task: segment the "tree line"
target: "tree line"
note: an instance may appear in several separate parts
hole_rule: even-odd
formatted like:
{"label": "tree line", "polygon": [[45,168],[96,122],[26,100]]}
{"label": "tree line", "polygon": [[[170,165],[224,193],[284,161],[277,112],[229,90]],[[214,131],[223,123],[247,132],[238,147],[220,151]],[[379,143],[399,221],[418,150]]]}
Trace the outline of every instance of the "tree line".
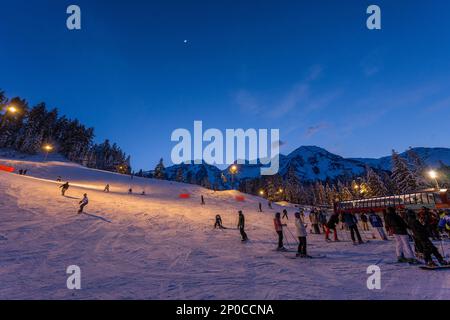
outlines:
{"label": "tree line", "polygon": [[76,119],[68,119],[64,115],[60,116],[56,108],[48,109],[45,103],[40,103],[30,108],[27,101],[19,97],[7,98],[4,91],[0,90],[0,131],[0,148],[7,148],[31,155],[42,152],[44,146],[48,145],[52,147],[53,152],[57,152],[71,161],[93,168],[127,174],[131,172],[130,159],[115,143],[111,144],[108,139],[99,144],[94,144],[94,129],[86,127]]}

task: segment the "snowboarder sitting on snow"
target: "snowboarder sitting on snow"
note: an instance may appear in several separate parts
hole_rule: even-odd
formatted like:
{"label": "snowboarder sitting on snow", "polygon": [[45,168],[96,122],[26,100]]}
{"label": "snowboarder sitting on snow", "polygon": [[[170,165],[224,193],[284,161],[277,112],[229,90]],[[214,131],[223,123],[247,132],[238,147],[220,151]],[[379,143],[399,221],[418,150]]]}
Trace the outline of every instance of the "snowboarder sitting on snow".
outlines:
{"label": "snowboarder sitting on snow", "polygon": [[282,219],[287,218],[285,219],[289,220],[288,215],[288,213],[286,209],[283,209],[283,214]]}
{"label": "snowboarder sitting on snow", "polygon": [[60,186],[59,188],[61,188],[62,197],[63,196],[65,196],[65,192],[69,189],[70,185],[69,187],[69,182],[66,182],[66,183]]}
{"label": "snowboarder sitting on snow", "polygon": [[301,258],[307,257],[307,230],[299,212],[295,212],[295,218],[296,234],[299,240],[298,251],[296,255],[298,257],[303,257]]}
{"label": "snowboarder sitting on snow", "polygon": [[274,223],[275,230],[278,235],[278,246],[277,250],[283,250],[285,249],[283,243],[283,227],[288,225],[281,223],[281,214],[278,212],[275,214]]}
{"label": "snowboarder sitting on snow", "polygon": [[86,193],[85,193],[82,200],[79,202],[80,206],[78,213],[79,214],[81,214],[83,211],[85,206],[87,206],[89,202],[88,198]]}
{"label": "snowboarder sitting on snow", "polygon": [[111,185],[107,184],[104,189],[104,192],[109,193],[110,191],[110,186]]}
{"label": "snowboarder sitting on snow", "polygon": [[331,231],[333,231],[334,235],[334,241],[339,241],[337,234],[337,232],[336,227],[339,222],[339,214],[337,213],[332,215],[327,223],[326,222],[325,229],[326,229],[325,234],[325,240],[327,241],[331,241],[329,237]]}
{"label": "snowboarder sitting on snow", "polygon": [[429,234],[427,229],[424,225],[424,218],[423,216],[418,219],[417,220],[415,214],[411,209],[408,213],[409,221],[409,227],[412,231],[414,236],[414,240],[419,251],[423,253],[425,262],[429,267],[434,267],[437,265],[433,262],[432,255],[435,256],[441,265],[448,265],[448,262],[444,260],[444,259],[437,249],[429,239]]}
{"label": "snowboarder sitting on snow", "polygon": [[383,226],[382,218],[373,211],[371,211],[369,216],[369,220],[373,228],[377,229],[378,232],[382,240],[388,240],[388,239],[385,232]]}
{"label": "snowboarder sitting on snow", "polygon": [[245,218],[242,211],[238,211],[239,216],[238,225],[239,226],[237,226],[240,232],[242,240],[240,241],[244,241],[243,242],[248,240],[247,234],[245,232]]}
{"label": "snowboarder sitting on snow", "polygon": [[222,224],[222,220],[220,215],[216,215],[215,220],[214,229],[218,228],[221,229],[225,229]]}
{"label": "snowboarder sitting on snow", "polygon": [[396,242],[396,251],[398,262],[403,262],[416,263],[412,249],[409,243],[409,238],[407,230],[407,225],[405,221],[397,214],[394,207],[389,207],[386,214],[385,219],[386,228],[390,230],[394,237]]}

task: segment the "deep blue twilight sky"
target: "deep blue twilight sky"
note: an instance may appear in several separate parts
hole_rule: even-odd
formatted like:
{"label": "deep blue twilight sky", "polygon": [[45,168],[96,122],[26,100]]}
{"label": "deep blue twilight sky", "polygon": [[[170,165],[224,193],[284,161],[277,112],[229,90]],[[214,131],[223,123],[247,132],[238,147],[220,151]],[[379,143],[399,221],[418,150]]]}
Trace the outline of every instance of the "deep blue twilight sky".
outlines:
{"label": "deep blue twilight sky", "polygon": [[[27,99],[32,105],[44,100],[50,107],[58,107],[61,113],[94,127],[97,142],[107,138],[118,143],[132,158],[134,168],[152,169],[162,155],[169,165],[170,151],[174,144],[170,140],[171,132],[177,128],[192,128],[194,120],[203,120],[205,128],[281,128],[282,153],[287,153],[301,145],[317,145],[346,157],[377,157],[389,154],[392,148],[402,151],[411,146],[450,146],[450,1],[375,0],[281,1],[233,0],[162,0],[156,1],[120,0],[0,0],[0,87],[10,97],[18,95]],[[371,4],[379,4],[382,10],[382,31],[369,31],[366,27],[366,7]],[[69,31],[66,27],[66,7],[71,4],[80,5],[82,12],[82,31]]]}

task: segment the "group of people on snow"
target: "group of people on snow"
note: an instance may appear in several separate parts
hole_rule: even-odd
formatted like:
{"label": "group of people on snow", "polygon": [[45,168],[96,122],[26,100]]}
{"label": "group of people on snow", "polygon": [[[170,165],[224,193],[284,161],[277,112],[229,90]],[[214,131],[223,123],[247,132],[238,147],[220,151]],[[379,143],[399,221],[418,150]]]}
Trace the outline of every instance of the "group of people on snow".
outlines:
{"label": "group of people on snow", "polygon": [[[382,216],[373,211],[366,213],[357,214],[349,212],[339,213],[332,213],[329,217],[324,211],[314,208],[305,214],[305,209],[300,209],[295,212],[295,237],[298,244],[296,256],[302,258],[309,257],[307,247],[308,226],[305,222],[305,216],[309,217],[311,225],[310,233],[320,234],[320,228],[325,232],[325,241],[332,241],[329,236],[333,233],[335,241],[339,241],[338,234],[338,225],[342,223],[342,228],[348,231],[354,244],[364,244],[358,225],[362,226],[362,231],[370,231],[369,225],[377,232],[381,240],[388,241],[388,235],[393,237],[395,242],[395,250],[398,262],[419,263],[417,257],[422,258],[427,266],[433,267],[438,265],[433,261],[433,255],[440,265],[448,265],[448,263],[430,239],[439,239],[441,232],[450,235],[450,211],[438,213],[438,220],[435,214],[425,207],[417,214],[412,210],[398,213],[394,207],[389,207]],[[289,219],[287,210],[283,209],[282,213],[276,212],[273,219],[274,229],[277,235],[277,251],[286,251],[284,244],[286,234],[284,229],[289,225],[282,220]],[[243,212],[239,210],[237,227],[240,232],[242,241],[247,241],[248,237],[245,231],[245,218]],[[224,229],[221,216],[217,214],[214,228]],[[414,251],[411,245],[410,241],[414,241]]]}

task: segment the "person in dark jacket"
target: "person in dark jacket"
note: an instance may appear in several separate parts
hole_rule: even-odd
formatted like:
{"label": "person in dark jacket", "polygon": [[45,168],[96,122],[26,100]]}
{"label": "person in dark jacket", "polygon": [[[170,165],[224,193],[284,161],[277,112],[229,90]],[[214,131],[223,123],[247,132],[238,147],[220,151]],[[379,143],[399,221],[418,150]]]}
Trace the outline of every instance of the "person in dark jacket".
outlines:
{"label": "person in dark jacket", "polygon": [[262,205],[260,201],[259,203],[259,212],[263,212],[262,207]]}
{"label": "person in dark jacket", "polygon": [[275,215],[274,220],[274,224],[275,230],[278,235],[278,246],[277,250],[284,250],[283,237],[283,227],[287,226],[285,225],[287,224],[282,224],[281,219],[281,215],[278,211]]}
{"label": "person in dark jacket", "polygon": [[339,214],[335,213],[337,214],[333,214],[325,225],[325,240],[327,241],[331,241],[329,237],[331,231],[333,231],[334,235],[334,241],[339,241],[337,234],[337,232],[336,227],[339,222]]}
{"label": "person in dark jacket", "polygon": [[205,196],[201,195],[201,205],[205,205],[205,202],[204,197]]}
{"label": "person in dark jacket", "polygon": [[393,235],[395,239],[396,243],[396,251],[398,262],[409,262],[415,263],[414,255],[411,247],[409,243],[409,238],[407,230],[407,225],[405,221],[397,214],[394,207],[389,207],[386,214],[385,221],[386,227]]}
{"label": "person in dark jacket", "polygon": [[238,225],[239,226],[237,226],[240,232],[241,236],[241,241],[247,241],[248,239],[247,235],[245,231],[245,218],[242,211],[239,211],[238,214],[239,214]]}
{"label": "person in dark jacket", "polygon": [[360,216],[363,229],[363,231],[369,231],[368,220],[367,215],[364,213],[363,212]]}
{"label": "person in dark jacket", "polygon": [[389,240],[388,239],[384,230],[383,226],[383,222],[380,216],[378,215],[373,211],[371,211],[368,218],[370,222],[371,226],[377,230],[379,234],[381,239],[385,240]]}
{"label": "person in dark jacket", "polygon": [[286,209],[283,209],[283,212],[282,219],[287,218],[285,219],[289,220],[288,213]]}
{"label": "person in dark jacket", "polygon": [[[343,214],[343,218],[344,222],[349,229],[351,233],[351,238],[354,244],[362,244],[364,243],[359,232],[357,224],[357,219],[354,214],[348,212]],[[356,242],[355,235],[355,233],[358,240],[358,242]]]}
{"label": "person in dark jacket", "polygon": [[437,249],[429,239],[429,232],[424,224],[424,217],[417,219],[414,212],[410,210],[408,217],[408,223],[409,227],[413,233],[415,243],[419,251],[423,253],[424,258],[425,262],[428,266],[435,266],[437,265],[433,262],[432,255],[434,255],[441,265],[448,265],[448,262],[444,260],[444,259]]}
{"label": "person in dark jacket", "polygon": [[225,227],[223,227],[222,222],[221,216],[220,215],[216,215],[215,220],[215,222],[214,229],[218,228],[221,229],[225,229]]}
{"label": "person in dark jacket", "polygon": [[69,188],[70,187],[69,182],[67,182],[65,183],[58,188],[61,188],[61,192],[62,196],[65,196],[65,193]]}

